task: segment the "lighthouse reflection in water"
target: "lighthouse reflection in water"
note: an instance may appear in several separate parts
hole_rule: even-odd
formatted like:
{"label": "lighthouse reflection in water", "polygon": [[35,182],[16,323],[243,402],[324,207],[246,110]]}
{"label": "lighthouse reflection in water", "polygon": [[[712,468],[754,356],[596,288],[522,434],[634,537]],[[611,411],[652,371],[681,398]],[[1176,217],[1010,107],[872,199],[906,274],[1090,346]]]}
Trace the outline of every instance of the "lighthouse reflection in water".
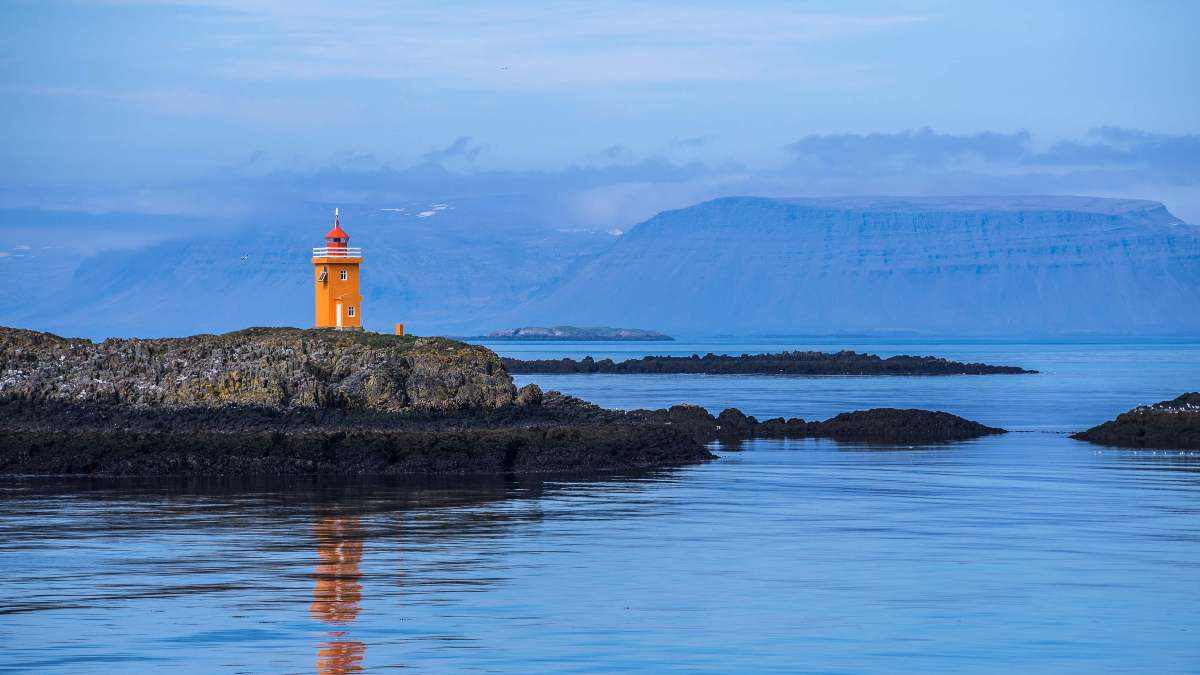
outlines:
{"label": "lighthouse reflection in water", "polygon": [[360,671],[365,652],[365,644],[351,638],[347,629],[358,617],[362,595],[362,575],[360,566],[363,550],[363,542],[357,517],[326,517],[317,521],[313,527],[319,560],[315,572],[315,583],[310,611],[312,617],[331,626],[326,641],[320,644],[317,654],[317,672],[324,674],[336,674]]}

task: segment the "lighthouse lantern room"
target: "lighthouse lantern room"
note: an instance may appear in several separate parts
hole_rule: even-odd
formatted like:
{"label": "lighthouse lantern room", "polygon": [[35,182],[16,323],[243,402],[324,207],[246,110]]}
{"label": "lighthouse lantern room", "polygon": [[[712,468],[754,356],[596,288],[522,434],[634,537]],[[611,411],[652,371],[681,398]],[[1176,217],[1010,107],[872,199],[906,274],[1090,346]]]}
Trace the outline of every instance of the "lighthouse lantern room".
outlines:
{"label": "lighthouse lantern room", "polygon": [[312,258],[315,280],[315,326],[319,328],[333,328],[355,330],[362,330],[362,297],[359,290],[360,266],[362,259],[362,249],[349,247],[349,235],[341,228],[339,211],[335,208],[333,228],[325,235],[326,246],[313,249]]}

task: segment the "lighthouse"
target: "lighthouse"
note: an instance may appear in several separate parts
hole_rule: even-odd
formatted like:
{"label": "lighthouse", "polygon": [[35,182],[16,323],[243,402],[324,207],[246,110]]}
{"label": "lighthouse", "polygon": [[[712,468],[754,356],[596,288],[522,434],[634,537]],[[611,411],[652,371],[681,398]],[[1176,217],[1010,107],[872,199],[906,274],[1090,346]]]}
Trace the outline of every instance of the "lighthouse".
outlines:
{"label": "lighthouse", "polygon": [[362,297],[359,290],[360,266],[362,259],[362,249],[349,247],[349,235],[341,228],[339,211],[335,208],[333,228],[324,236],[326,246],[312,249],[315,284],[315,327],[320,328],[332,328],[354,330],[362,330]]}

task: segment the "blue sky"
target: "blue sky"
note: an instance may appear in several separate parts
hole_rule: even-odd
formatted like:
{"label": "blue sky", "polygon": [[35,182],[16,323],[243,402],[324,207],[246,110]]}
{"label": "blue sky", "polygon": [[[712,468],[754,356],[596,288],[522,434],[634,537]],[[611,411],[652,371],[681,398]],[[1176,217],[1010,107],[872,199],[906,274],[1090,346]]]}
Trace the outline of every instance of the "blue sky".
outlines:
{"label": "blue sky", "polygon": [[[1192,222],[1200,221],[1200,44],[1195,39],[1200,2],[543,2],[435,3],[317,0],[3,0],[0,4],[0,86],[5,94],[0,207],[221,216],[258,212],[266,199],[385,199],[425,192],[574,190],[586,223],[622,225],[659,209],[733,192],[772,194],[1068,192],[1158,199]],[[319,179],[336,173],[336,191]]]}

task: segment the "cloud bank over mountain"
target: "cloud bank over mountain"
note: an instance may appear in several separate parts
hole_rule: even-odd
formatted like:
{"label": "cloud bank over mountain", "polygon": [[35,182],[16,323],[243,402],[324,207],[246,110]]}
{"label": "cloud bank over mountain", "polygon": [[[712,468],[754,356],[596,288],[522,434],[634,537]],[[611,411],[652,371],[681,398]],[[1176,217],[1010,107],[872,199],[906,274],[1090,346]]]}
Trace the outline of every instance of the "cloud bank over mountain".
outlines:
{"label": "cloud bank over mountain", "polygon": [[43,185],[11,178],[0,186],[0,207],[95,212],[134,212],[195,217],[204,230],[225,223],[268,218],[297,203],[374,203],[392,200],[520,194],[558,205],[554,213],[564,227],[624,228],[664,210],[730,194],[771,196],[881,194],[937,195],[956,194],[1074,194],[1159,200],[1186,221],[1200,222],[1200,135],[1172,135],[1102,126],[1079,138],[1043,139],[1027,131],[950,134],[926,128],[888,133],[806,135],[778,149],[778,162],[755,165],[738,161],[703,162],[686,158],[686,149],[708,142],[704,139],[667,139],[660,152],[641,156],[622,144],[607,145],[580,163],[550,170],[487,169],[475,165],[480,158],[504,152],[465,135],[429,148],[415,164],[394,167],[370,155],[343,153],[318,166],[264,166],[261,155],[253,155],[243,164],[185,179],[142,181],[133,186],[100,175],[88,187]]}
{"label": "cloud bank over mountain", "polygon": [[1090,131],[1081,139],[1058,140],[1045,147],[1038,147],[1029,131],[1010,133],[984,132],[964,135],[938,133],[929,128],[892,133],[815,135],[803,138],[785,147],[799,166],[861,177],[877,173],[924,171],[967,171],[988,169],[997,173],[1005,171],[1038,175],[1045,171],[1110,172],[1137,173],[1137,180],[1157,180],[1167,182],[1194,182],[1200,167],[1200,135],[1171,135],[1111,127],[1100,127]]}
{"label": "cloud bank over mountain", "polygon": [[813,195],[890,193],[897,194],[1073,194],[1119,197],[1140,197],[1162,201],[1187,221],[1200,223],[1200,135],[1172,135],[1101,126],[1078,139],[1042,140],[1027,131],[1011,133],[985,132],[956,135],[936,132],[930,129],[892,133],[811,135],[786,146],[794,161],[784,172],[807,179]]}

